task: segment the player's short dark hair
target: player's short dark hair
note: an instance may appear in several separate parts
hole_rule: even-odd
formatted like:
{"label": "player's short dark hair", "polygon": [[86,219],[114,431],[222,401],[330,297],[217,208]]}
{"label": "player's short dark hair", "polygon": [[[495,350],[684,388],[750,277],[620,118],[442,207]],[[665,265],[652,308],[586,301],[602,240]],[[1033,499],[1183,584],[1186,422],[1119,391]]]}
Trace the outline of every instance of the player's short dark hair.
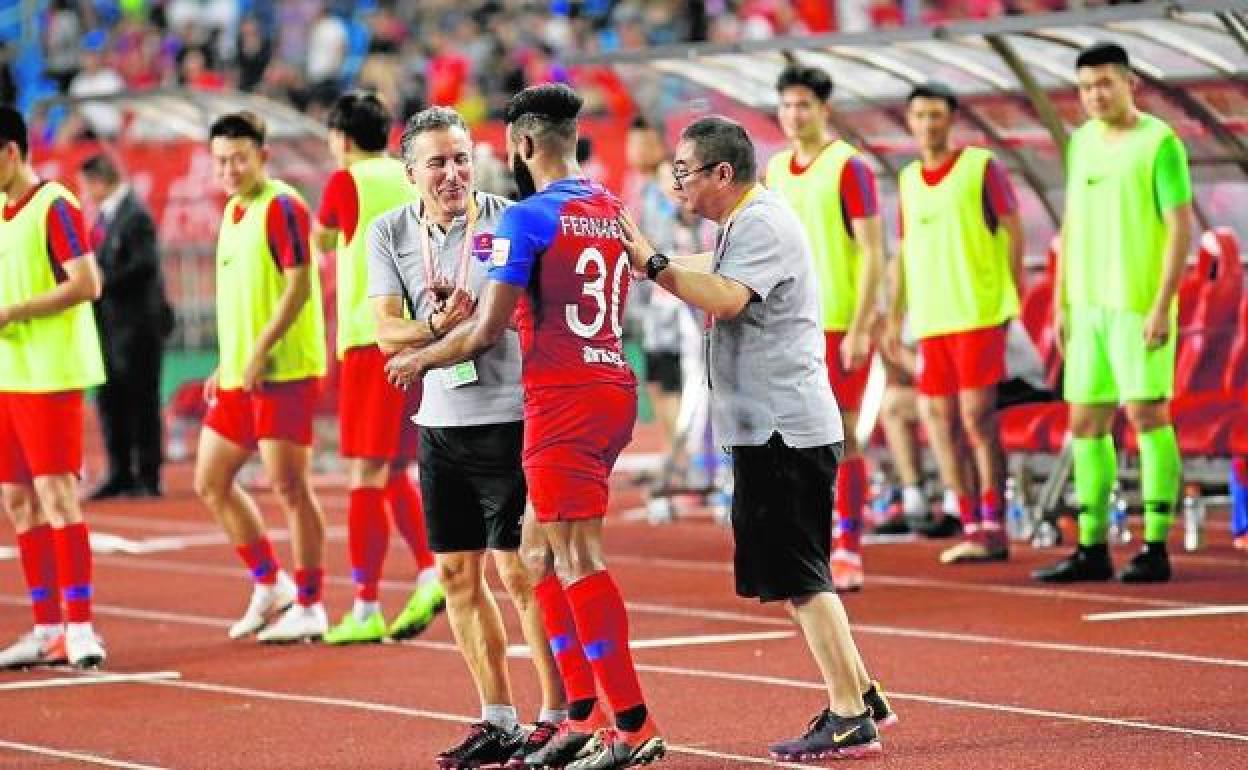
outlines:
{"label": "player's short dark hair", "polygon": [[513,131],[527,134],[538,140],[557,139],[570,148],[576,137],[577,119],[583,106],[583,99],[570,87],[561,83],[550,83],[527,88],[516,94],[507,105],[504,117],[505,124],[513,127]]}
{"label": "player's short dark hair", "polygon": [[330,110],[327,120],[327,129],[339,131],[347,137],[361,150],[367,152],[379,152],[385,149],[388,142],[391,119],[390,112],[374,92],[363,90],[353,90],[341,95],[334,103]]}
{"label": "player's short dark hair", "polygon": [[959,104],[957,96],[951,87],[941,82],[935,81],[930,81],[925,83],[914,86],[907,97],[907,106],[915,99],[921,98],[943,100],[949,107],[951,112],[957,111]]}
{"label": "player's short dark hair", "polygon": [[0,143],[14,142],[18,147],[19,154],[24,160],[27,156],[29,146],[28,133],[25,119],[19,111],[9,106],[0,106]]}
{"label": "player's short dark hair", "polygon": [[232,139],[250,139],[259,146],[263,146],[266,138],[266,127],[264,121],[255,113],[248,111],[241,111],[221,116],[214,121],[209,130],[209,139],[221,138]]}
{"label": "player's short dark hair", "polygon": [[90,156],[80,165],[80,171],[84,176],[104,182],[111,185],[120,182],[121,174],[117,164],[108,154],[100,152]]}
{"label": "player's short dark hair", "polygon": [[1130,68],[1128,52],[1122,46],[1115,43],[1102,41],[1093,44],[1083,49],[1076,58],[1075,67],[1076,71],[1082,68],[1100,66],[1108,64],[1117,65],[1125,69]]}
{"label": "player's short dark hair", "polygon": [[804,87],[813,92],[819,101],[824,102],[829,100],[834,90],[833,82],[825,70],[816,67],[795,65],[790,65],[783,70],[776,81],[776,90],[778,94],[792,87]]}
{"label": "player's short dark hair", "polygon": [[693,142],[697,158],[702,165],[728,163],[733,169],[735,181],[739,184],[753,183],[757,177],[755,149],[752,141],[742,125],[730,119],[720,116],[707,116],[694,121],[682,131],[681,140]]}
{"label": "player's short dark hair", "polygon": [[406,123],[400,142],[400,147],[403,158],[408,160],[412,145],[418,136],[431,131],[458,128],[467,133],[468,129],[463,119],[457,111],[449,107],[441,106],[434,106],[423,110],[411,116]]}

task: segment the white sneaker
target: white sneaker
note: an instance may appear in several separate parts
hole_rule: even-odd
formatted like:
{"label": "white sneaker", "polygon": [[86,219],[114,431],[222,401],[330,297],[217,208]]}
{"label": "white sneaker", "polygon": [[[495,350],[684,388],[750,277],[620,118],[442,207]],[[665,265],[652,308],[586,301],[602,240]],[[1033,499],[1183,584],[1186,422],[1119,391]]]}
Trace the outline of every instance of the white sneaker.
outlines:
{"label": "white sneaker", "polygon": [[16,668],[29,666],[58,664],[66,662],[66,653],[65,634],[58,627],[55,632],[44,632],[34,630],[24,635],[14,643],[0,652],[0,668]]}
{"label": "white sneaker", "polygon": [[905,486],[902,491],[902,502],[903,514],[909,519],[915,519],[920,518],[928,513],[928,505],[923,492],[921,488],[917,486]]}
{"label": "white sneaker", "polygon": [[957,494],[953,489],[946,488],[943,495],[941,508],[944,515],[955,517],[960,517],[960,508]]}
{"label": "white sneaker", "polygon": [[297,589],[292,579],[284,572],[279,572],[275,584],[271,586],[256,584],[247,608],[242,617],[229,628],[228,634],[231,639],[238,639],[254,633],[262,629],[271,622],[282,612],[292,605],[297,595]]}
{"label": "white sneaker", "polygon": [[258,641],[265,643],[285,643],[319,639],[328,631],[329,623],[323,604],[319,603],[307,606],[296,604],[291,605],[280,618],[257,634]]}
{"label": "white sneaker", "polygon": [[71,665],[80,668],[98,668],[103,665],[106,658],[106,654],[101,642],[90,623],[70,623],[65,634],[65,646],[68,660]]}

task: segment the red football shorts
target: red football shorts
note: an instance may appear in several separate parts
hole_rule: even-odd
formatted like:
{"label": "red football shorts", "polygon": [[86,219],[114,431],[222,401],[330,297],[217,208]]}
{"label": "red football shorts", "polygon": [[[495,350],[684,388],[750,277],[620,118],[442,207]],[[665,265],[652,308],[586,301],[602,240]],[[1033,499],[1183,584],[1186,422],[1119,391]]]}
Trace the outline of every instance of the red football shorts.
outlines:
{"label": "red football shorts", "polygon": [[843,366],[841,355],[841,347],[846,332],[836,331],[825,331],[826,359],[829,381],[840,409],[844,412],[852,412],[856,413],[860,410],[870,371],[870,359],[856,370],[846,370]]}
{"label": "red football shorts", "polygon": [[0,483],[28,484],[36,477],[79,473],[82,465],[83,443],[83,392],[79,390],[45,393],[0,392]]}
{"label": "red football shorts", "polygon": [[1007,334],[1005,325],[1001,325],[930,337],[918,340],[916,383],[919,394],[927,396],[950,396],[964,390],[972,390],[994,386],[1005,379],[1006,367],[1005,355]]}
{"label": "red football shorts", "polygon": [[608,479],[619,454],[631,439],[637,411],[636,389],[632,387],[602,384],[596,385],[543,388],[526,393],[524,435],[523,464],[529,495],[539,521],[546,522],[593,519],[605,516],[608,498]]}
{"label": "red football shorts", "polygon": [[376,345],[355,347],[347,350],[342,362],[339,388],[340,451],[343,457],[385,460],[415,460],[418,443],[418,429],[409,418],[419,410],[421,392],[419,383],[405,392],[387,383],[384,368],[387,358]]}
{"label": "red football shorts", "polygon": [[264,383],[253,393],[239,389],[219,389],[204,418],[204,425],[230,441],[244,448],[255,450],[259,440],[282,440],[309,447],[313,440],[313,419],[318,401],[320,382],[316,377],[286,382]]}

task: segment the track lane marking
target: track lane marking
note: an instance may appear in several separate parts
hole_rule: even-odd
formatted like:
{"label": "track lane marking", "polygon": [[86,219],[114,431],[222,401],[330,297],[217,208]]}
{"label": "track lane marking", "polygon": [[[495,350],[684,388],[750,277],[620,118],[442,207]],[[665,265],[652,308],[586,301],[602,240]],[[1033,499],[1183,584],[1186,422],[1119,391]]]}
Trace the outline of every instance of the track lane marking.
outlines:
{"label": "track lane marking", "polygon": [[115,768],[123,768],[127,770],[166,770],[162,767],[110,759],[106,757],[12,741],[0,740],[0,749],[7,749],[60,759],[67,759],[80,762]]}
{"label": "track lane marking", "polygon": [[1099,622],[1144,619],[1159,619],[1224,615],[1235,614],[1248,614],[1248,605],[1210,605],[1204,606],[1164,609],[1083,614],[1084,621]]}
{"label": "track lane marking", "polygon": [[[271,690],[265,690],[186,680],[172,681],[153,681],[146,684],[159,686],[311,705],[329,706],[411,717],[458,724],[469,724],[479,721],[480,718],[423,709],[417,709],[354,699],[308,695]],[[786,768],[793,770],[827,770],[820,765],[785,762],[669,743],[666,748],[670,752],[712,758],[746,764]]]}
{"label": "track lane marking", "polygon": [[136,683],[180,678],[180,671],[155,671],[153,672],[116,673],[99,673],[25,681],[16,681],[0,683],[0,692],[7,691],[44,689],[87,686],[91,685]]}

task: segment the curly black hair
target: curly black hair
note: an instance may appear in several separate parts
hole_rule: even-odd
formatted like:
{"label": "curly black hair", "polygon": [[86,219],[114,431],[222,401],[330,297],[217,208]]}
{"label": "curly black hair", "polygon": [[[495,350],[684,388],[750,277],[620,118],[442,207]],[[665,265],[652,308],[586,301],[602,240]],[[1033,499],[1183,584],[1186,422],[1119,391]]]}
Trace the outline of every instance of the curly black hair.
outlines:
{"label": "curly black hair", "polygon": [[570,87],[561,83],[550,83],[527,88],[514,95],[507,106],[504,118],[506,125],[514,124],[527,115],[531,115],[550,123],[559,124],[576,120],[583,105],[583,99]]}

